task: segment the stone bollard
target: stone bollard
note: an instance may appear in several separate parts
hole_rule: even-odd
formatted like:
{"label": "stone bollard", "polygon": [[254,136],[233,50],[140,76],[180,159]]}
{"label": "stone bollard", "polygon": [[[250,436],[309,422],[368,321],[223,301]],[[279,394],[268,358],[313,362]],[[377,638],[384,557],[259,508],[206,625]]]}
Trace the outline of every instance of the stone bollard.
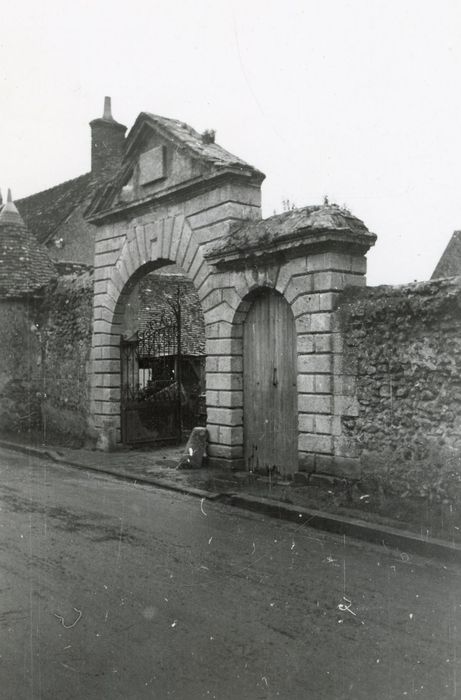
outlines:
{"label": "stone bollard", "polygon": [[207,431],[205,427],[195,427],[191,432],[183,454],[181,457],[177,466],[178,469],[198,469],[204,466],[204,461],[206,461]]}

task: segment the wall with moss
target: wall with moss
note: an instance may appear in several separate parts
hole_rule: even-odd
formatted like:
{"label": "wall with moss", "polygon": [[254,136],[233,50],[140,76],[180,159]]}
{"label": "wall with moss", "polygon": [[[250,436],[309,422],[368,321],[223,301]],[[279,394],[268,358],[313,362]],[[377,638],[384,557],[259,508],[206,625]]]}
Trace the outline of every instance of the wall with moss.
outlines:
{"label": "wall with moss", "polygon": [[14,434],[39,430],[41,421],[40,416],[41,367],[41,351],[35,324],[37,310],[34,302],[25,300],[0,300],[0,431],[5,434]]}
{"label": "wall with moss", "polygon": [[57,283],[48,289],[43,303],[40,328],[44,357],[44,385],[47,391],[42,403],[43,431],[47,441],[79,446],[84,444],[87,437],[87,429],[89,402],[89,376],[88,367],[91,345],[93,287],[93,276],[91,271],[80,268],[73,270],[69,267],[59,279]]}
{"label": "wall with moss", "polygon": [[344,349],[343,367],[355,378],[355,401],[349,415],[342,415],[341,433],[349,445],[349,455],[360,459],[362,479],[369,479],[402,495],[428,495],[443,499],[451,498],[459,483],[461,472],[461,277],[394,287],[383,287],[348,290],[342,295],[338,314]]}

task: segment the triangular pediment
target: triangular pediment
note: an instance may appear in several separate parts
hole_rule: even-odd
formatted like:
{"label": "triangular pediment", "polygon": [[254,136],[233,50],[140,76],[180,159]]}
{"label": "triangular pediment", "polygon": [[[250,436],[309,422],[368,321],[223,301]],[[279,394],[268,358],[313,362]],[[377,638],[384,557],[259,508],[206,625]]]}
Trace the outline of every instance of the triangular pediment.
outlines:
{"label": "triangular pediment", "polygon": [[186,187],[198,186],[216,175],[226,173],[254,178],[260,181],[265,177],[258,171],[214,142],[214,132],[208,131],[201,135],[185,123],[148,113],[140,113],[126,140],[126,153],[122,169],[115,179],[100,190],[88,211],[89,217],[98,216],[99,213],[122,209],[182,190]]}

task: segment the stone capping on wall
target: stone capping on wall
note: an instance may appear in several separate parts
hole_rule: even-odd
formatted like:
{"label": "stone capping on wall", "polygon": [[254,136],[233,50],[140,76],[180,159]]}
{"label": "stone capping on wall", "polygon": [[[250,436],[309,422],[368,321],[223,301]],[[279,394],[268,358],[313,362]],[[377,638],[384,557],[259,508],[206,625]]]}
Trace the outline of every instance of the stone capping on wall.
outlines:
{"label": "stone capping on wall", "polygon": [[207,261],[218,269],[240,269],[248,266],[249,261],[253,264],[268,263],[275,259],[281,262],[310,255],[333,252],[348,254],[352,252],[358,255],[365,254],[374,243],[368,236],[359,236],[354,240],[346,233],[342,234],[338,232],[324,232],[314,235],[308,231],[301,231],[294,235],[283,239],[268,246],[263,243],[250,247],[245,253],[242,251],[222,253],[217,250],[212,250],[204,255]]}
{"label": "stone capping on wall", "polygon": [[205,255],[206,259],[219,269],[244,267],[249,261],[270,261],[273,257],[279,261],[326,252],[334,252],[359,255],[364,255],[376,241],[376,235],[368,231],[362,221],[335,205],[325,205],[317,207],[308,207],[274,216],[264,220],[243,222],[233,224],[227,237],[217,242]]}

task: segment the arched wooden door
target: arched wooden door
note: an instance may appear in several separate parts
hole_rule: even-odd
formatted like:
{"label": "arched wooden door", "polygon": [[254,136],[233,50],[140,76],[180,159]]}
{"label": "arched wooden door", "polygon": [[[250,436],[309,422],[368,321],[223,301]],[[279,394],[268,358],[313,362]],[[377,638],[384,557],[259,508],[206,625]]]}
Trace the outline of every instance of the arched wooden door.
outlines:
{"label": "arched wooden door", "polygon": [[258,471],[276,470],[285,476],[297,472],[298,456],[297,378],[296,367],[296,334],[294,318],[290,306],[283,297],[275,292],[269,291],[256,298],[247,315],[244,325],[243,343],[244,399],[244,456],[247,469]]}

